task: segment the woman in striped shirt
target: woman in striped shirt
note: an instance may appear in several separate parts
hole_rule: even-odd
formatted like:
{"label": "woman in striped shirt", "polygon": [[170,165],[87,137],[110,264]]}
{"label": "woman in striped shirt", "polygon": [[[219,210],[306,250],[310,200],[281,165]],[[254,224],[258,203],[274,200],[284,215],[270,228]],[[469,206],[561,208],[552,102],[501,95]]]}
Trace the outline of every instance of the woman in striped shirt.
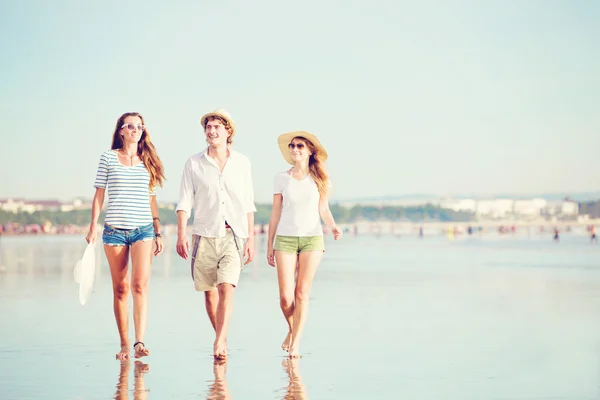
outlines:
{"label": "woman in striped shirt", "polygon": [[[128,295],[131,287],[133,295],[134,309],[135,342],[133,347],[137,358],[149,355],[149,351],[143,344],[147,321],[148,296],[147,291],[152,260],[153,242],[155,243],[154,256],[160,254],[163,248],[155,189],[165,178],[162,162],[158,156],[145,127],[143,117],[138,113],[125,113],[118,119],[113,136],[111,149],[101,155],[96,177],[90,229],[86,237],[88,243],[95,242],[97,223],[106,192],[108,192],[108,205],[102,238],[105,252],[110,268],[113,286],[114,311],[122,347],[115,357],[120,360],[129,359],[128,310]],[[131,285],[128,265],[131,256]]]}

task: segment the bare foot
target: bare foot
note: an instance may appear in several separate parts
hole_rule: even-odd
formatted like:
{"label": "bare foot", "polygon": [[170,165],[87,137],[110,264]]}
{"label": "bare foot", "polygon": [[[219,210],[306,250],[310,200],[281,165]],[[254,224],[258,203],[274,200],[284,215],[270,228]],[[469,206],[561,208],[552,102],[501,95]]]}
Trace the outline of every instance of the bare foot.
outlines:
{"label": "bare foot", "polygon": [[299,353],[298,345],[297,345],[293,343],[290,345],[289,352],[289,357],[292,358],[301,358],[300,354]]}
{"label": "bare foot", "polygon": [[293,332],[289,331],[281,347],[283,351],[289,351],[290,345],[291,345],[292,333]]}
{"label": "bare foot", "polygon": [[122,345],[121,348],[120,352],[116,354],[116,359],[121,361],[130,360],[129,345]]}
{"label": "bare foot", "polygon": [[149,356],[150,352],[145,346],[143,342],[136,342],[136,344],[134,347],[135,352],[134,354],[135,358],[140,358],[145,356]]}
{"label": "bare foot", "polygon": [[226,342],[219,342],[215,341],[213,349],[213,354],[215,359],[220,360],[226,359],[227,357],[227,347]]}

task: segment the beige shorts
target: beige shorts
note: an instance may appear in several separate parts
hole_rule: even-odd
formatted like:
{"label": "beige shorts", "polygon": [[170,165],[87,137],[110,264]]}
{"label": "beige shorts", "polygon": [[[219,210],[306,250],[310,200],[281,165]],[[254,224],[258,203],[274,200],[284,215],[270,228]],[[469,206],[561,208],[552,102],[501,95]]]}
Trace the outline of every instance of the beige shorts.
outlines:
{"label": "beige shorts", "polygon": [[215,289],[220,283],[227,283],[237,286],[242,267],[243,251],[243,240],[234,235],[231,229],[226,229],[226,236],[219,238],[202,237],[198,235],[192,235],[192,242],[191,273],[194,283],[195,290],[200,291],[209,291]]}

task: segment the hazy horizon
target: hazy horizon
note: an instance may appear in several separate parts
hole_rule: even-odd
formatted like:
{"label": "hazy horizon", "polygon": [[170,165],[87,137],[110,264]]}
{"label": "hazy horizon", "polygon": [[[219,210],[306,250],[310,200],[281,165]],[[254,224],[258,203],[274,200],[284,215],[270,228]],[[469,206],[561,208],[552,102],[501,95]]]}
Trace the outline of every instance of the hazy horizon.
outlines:
{"label": "hazy horizon", "polygon": [[[548,201],[559,201],[568,198],[574,201],[581,202],[585,202],[600,201],[600,191],[596,192],[580,192],[566,193],[562,192],[548,193],[512,193],[484,194],[480,195],[476,194],[456,194],[452,197],[433,193],[418,193],[399,195],[359,196],[344,198],[331,197],[331,202],[364,202],[382,200],[417,200],[421,199],[425,200],[440,199],[447,198],[456,200],[465,199],[483,200],[496,199],[512,199],[516,200],[535,199],[544,199]],[[75,196],[71,198],[53,198],[33,197],[29,198],[21,196],[16,196],[0,198],[0,200],[15,199],[22,199],[28,201],[34,201],[55,200],[63,202],[68,202],[75,199],[92,200],[93,195],[87,196]],[[177,203],[178,199],[160,199],[158,203]],[[262,204],[269,203],[272,201],[268,200],[266,201],[255,201]]]}

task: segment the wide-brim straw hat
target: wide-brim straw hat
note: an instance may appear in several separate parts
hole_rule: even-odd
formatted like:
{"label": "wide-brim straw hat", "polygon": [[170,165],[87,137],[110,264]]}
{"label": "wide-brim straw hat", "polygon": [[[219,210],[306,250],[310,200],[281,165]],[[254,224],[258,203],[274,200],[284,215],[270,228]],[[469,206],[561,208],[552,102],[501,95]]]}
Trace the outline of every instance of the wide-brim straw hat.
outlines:
{"label": "wide-brim straw hat", "polygon": [[205,127],[207,119],[211,117],[218,117],[222,118],[228,122],[231,127],[233,133],[235,133],[235,124],[232,118],[228,112],[223,109],[218,109],[216,110],[208,113],[202,116],[201,120],[200,121],[202,126]]}
{"label": "wide-brim straw hat", "polygon": [[295,131],[282,134],[278,137],[278,144],[281,152],[284,158],[289,164],[294,165],[295,163],[292,158],[290,150],[288,146],[295,137],[301,137],[306,139],[312,143],[320,157],[321,161],[327,160],[328,156],[327,151],[321,143],[317,136],[309,132],[303,131]]}

